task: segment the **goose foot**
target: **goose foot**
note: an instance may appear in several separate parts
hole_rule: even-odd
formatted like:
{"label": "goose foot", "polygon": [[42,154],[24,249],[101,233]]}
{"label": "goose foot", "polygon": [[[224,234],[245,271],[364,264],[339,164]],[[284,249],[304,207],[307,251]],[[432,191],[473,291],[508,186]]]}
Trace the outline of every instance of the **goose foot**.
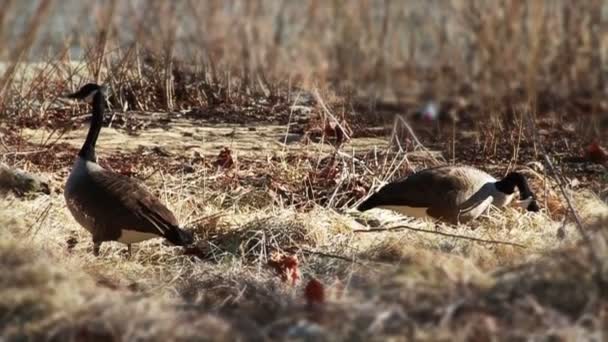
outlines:
{"label": "goose foot", "polygon": [[97,257],[99,256],[100,246],[101,246],[101,242],[94,242],[93,245],[93,254]]}

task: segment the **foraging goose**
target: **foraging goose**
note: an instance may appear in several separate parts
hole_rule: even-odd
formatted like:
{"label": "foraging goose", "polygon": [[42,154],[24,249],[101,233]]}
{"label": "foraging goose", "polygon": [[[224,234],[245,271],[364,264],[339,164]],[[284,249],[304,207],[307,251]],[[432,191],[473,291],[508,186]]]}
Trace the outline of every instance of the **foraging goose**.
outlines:
{"label": "foraging goose", "polygon": [[498,207],[506,206],[512,199],[516,186],[519,191],[521,200],[519,204],[530,211],[538,211],[539,207],[523,175],[517,172],[512,172],[499,181],[487,173],[472,167],[462,166],[441,166],[420,171],[405,178],[386,185],[359,205],[357,209],[362,212],[374,208],[389,209],[409,216],[420,217],[430,217],[456,224],[466,222],[474,219],[481,215],[491,204]]}
{"label": "foraging goose", "polygon": [[67,96],[68,98],[84,100],[92,104],[92,119],[86,139],[76,159],[65,186],[64,194],[68,208],[77,222],[91,233],[94,246],[93,252],[97,257],[102,241],[117,241],[127,244],[129,255],[131,251],[131,244],[156,237],[163,237],[175,245],[186,245],[193,242],[192,234],[179,228],[174,214],[155,197],[133,180],[127,177],[102,168],[96,161],[95,144],[101,129],[106,102],[105,95],[106,87],[88,83],[76,92]]}

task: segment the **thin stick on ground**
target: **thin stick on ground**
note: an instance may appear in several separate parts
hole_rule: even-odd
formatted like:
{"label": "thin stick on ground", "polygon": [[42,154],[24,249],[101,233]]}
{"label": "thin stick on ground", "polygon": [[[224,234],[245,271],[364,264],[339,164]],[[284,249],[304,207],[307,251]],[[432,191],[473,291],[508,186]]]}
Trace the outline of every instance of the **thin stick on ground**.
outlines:
{"label": "thin stick on ground", "polygon": [[[48,203],[38,216],[35,221],[38,225],[31,237],[32,238],[37,235],[40,230],[43,226],[43,224],[46,220],[48,217],[53,205],[53,201],[48,201]],[[35,227],[34,223],[27,231],[28,235],[31,230],[31,229]]]}
{"label": "thin stick on ground", "polygon": [[353,230],[354,233],[369,233],[388,232],[404,230],[408,230],[433,234],[449,237],[473,241],[483,243],[496,244],[507,245],[525,249],[527,246],[517,243],[505,241],[489,239],[485,239],[479,238],[463,235],[446,233],[438,231],[429,230],[403,225],[393,227],[385,228],[381,228],[359,229]]}
{"label": "thin stick on ground", "polygon": [[300,251],[306,254],[310,255],[314,255],[324,257],[341,260],[347,262],[361,264],[353,257],[348,257],[334,254],[316,251],[306,249],[302,248],[299,248]]}
{"label": "thin stick on ground", "polygon": [[[356,258],[355,256],[351,257],[344,256],[335,254],[317,251],[300,248],[299,247],[299,251],[305,254],[328,258],[335,259],[363,266],[366,266],[365,263],[361,262],[362,258]],[[374,260],[364,259],[365,262],[368,262],[389,265],[394,265],[391,263],[383,262]]]}

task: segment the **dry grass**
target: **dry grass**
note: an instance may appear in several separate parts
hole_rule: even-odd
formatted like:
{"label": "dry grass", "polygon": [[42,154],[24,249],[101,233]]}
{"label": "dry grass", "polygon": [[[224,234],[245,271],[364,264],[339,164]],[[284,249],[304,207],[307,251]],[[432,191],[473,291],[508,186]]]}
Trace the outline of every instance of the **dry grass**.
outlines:
{"label": "dry grass", "polygon": [[[142,338],[157,340],[259,338],[283,339],[289,336],[321,336],[328,339],[378,339],[401,335],[433,340],[451,338],[466,340],[481,333],[490,336],[514,337],[532,334],[566,337],[573,333],[594,335],[603,326],[604,294],[597,288],[586,253],[571,224],[567,224],[567,237],[561,241],[556,235],[559,224],[543,214],[525,215],[514,209],[494,212],[470,226],[441,229],[451,233],[521,243],[527,248],[488,244],[415,232],[357,233],[352,231],[362,228],[357,214],[341,214],[319,207],[305,213],[275,207],[257,208],[199,206],[199,194],[177,196],[184,185],[178,176],[151,177],[146,183],[163,190],[160,194],[184,222],[186,216],[210,218],[221,212],[218,220],[205,219],[205,224],[196,228],[200,238],[196,253],[167,245],[159,240],[138,244],[131,259],[124,254],[125,247],[117,243],[106,243],[99,258],[92,256],[90,236],[71,219],[60,194],[39,197],[33,200],[6,199],[2,202],[3,234],[1,247],[3,280],[1,331],[9,340],[24,338],[49,338],[53,340],[104,338],[114,340]],[[597,228],[595,236],[605,254],[607,208],[594,195],[582,193],[575,196],[575,203],[585,221]],[[297,254],[302,279],[295,287],[283,282],[267,264],[269,255],[275,249]],[[310,309],[304,304],[303,287],[311,276],[325,283],[327,300],[321,308]],[[401,223],[403,218],[381,211],[364,215],[380,219],[383,227]],[[412,221],[404,223],[432,230],[430,223]],[[76,239],[75,247],[67,248],[70,239]]]}
{"label": "dry grass", "polygon": [[[602,340],[608,327],[608,215],[605,165],[592,164],[581,150],[594,140],[605,145],[607,133],[605,83],[606,41],[601,34],[603,1],[572,2],[394,1],[330,2],[312,0],[299,3],[268,1],[75,2],[42,0],[29,9],[25,3],[11,0],[0,3],[0,162],[45,176],[51,187],[51,195],[0,197],[0,340],[104,341],[139,340],[428,340]],[[92,255],[90,237],[68,214],[61,191],[84,130],[81,123],[89,108],[63,102],[58,96],[90,80],[111,84],[111,112],[99,142],[100,164],[143,181],[199,239],[193,247],[178,249],[158,239],[138,244],[128,259],[123,244],[104,243],[99,259]],[[525,170],[544,210],[535,215],[512,208],[497,210],[467,225],[448,227],[379,211],[362,214],[349,209],[380,183],[447,160],[479,166],[498,176],[512,169]],[[578,233],[556,182],[540,163],[547,153],[566,176],[566,190],[592,242],[587,245]],[[431,99],[459,120],[429,125],[413,122],[412,111]],[[297,261],[299,277],[294,285],[282,279],[274,258],[278,254]],[[325,302],[308,306],[305,286],[313,277],[324,285]],[[366,227],[387,228],[401,225],[416,229],[361,233]],[[287,134],[295,135],[297,143],[284,145]]]}

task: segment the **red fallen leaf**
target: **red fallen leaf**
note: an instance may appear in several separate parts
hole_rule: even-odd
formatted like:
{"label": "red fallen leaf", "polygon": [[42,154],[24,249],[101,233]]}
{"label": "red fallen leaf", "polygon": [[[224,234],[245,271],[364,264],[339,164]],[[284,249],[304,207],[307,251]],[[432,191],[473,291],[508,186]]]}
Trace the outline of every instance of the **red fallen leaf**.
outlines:
{"label": "red fallen leaf", "polygon": [[608,159],[608,154],[605,149],[600,146],[598,142],[593,142],[585,148],[584,155],[585,158],[595,163],[603,163],[607,161]]}
{"label": "red fallen leaf", "polygon": [[214,161],[214,165],[219,166],[223,168],[228,168],[232,167],[234,163],[231,150],[227,147],[224,147],[220,152],[217,157],[215,163]]}
{"label": "red fallen leaf", "polygon": [[288,282],[290,285],[295,286],[300,277],[299,267],[298,269],[299,262],[296,255],[286,255],[282,253],[278,252],[273,252],[269,258],[268,265],[274,268],[274,269],[280,277],[283,282]]}
{"label": "red fallen leaf", "polygon": [[311,306],[315,304],[322,304],[325,299],[325,292],[324,285],[319,281],[314,278],[311,278],[306,286],[304,291],[304,295],[308,305]]}

